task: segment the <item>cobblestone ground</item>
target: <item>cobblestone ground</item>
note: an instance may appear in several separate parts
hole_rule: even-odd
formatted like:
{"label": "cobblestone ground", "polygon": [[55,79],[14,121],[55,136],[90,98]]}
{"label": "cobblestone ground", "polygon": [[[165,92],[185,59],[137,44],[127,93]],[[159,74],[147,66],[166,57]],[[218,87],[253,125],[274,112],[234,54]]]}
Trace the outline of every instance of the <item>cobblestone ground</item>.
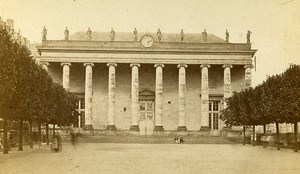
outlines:
{"label": "cobblestone ground", "polygon": [[58,153],[51,152],[49,146],[37,147],[33,149],[25,148],[23,152],[13,151],[6,155],[0,154],[0,174],[12,174],[16,173],[25,174],[66,174],[71,173],[90,174],[121,173],[140,174],[144,173],[148,174],[153,173],[157,174],[161,173],[166,174],[190,174],[194,173],[201,174],[252,174],[256,173],[265,174],[300,174],[300,153],[295,153],[290,149],[285,149],[278,151],[273,148],[263,149],[261,146],[253,147],[249,145],[244,146],[240,145],[220,144],[221,145],[211,144],[144,144],[100,143],[81,143],[75,147],[70,144],[63,144],[63,150]]}

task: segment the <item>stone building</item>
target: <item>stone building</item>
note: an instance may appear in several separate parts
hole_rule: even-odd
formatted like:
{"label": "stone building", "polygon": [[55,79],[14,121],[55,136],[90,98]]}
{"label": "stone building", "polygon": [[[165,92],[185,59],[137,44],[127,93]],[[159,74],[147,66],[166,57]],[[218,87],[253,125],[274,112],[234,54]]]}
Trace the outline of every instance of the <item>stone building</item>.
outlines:
{"label": "stone building", "polygon": [[79,100],[78,105],[80,113],[80,126],[85,130],[109,130],[128,131],[145,135],[160,134],[175,131],[198,131],[213,135],[218,135],[224,126],[219,117],[221,109],[227,106],[224,99],[230,96],[233,91],[239,91],[251,85],[251,78],[252,58],[256,51],[251,48],[251,43],[231,43],[210,33],[187,34],[179,33],[164,33],[160,31],[156,33],[125,33],[95,32],[90,31],[88,39],[86,32],[78,32],[70,36],[68,40],[43,40],[38,49],[41,54],[41,63],[52,77],[54,81],[62,84],[64,88],[76,94]]}

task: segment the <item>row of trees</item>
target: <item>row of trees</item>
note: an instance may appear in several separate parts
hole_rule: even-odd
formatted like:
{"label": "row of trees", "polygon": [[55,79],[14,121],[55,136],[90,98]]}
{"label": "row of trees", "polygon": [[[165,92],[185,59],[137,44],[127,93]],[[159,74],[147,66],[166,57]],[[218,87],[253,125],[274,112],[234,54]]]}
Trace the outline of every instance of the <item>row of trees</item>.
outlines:
{"label": "row of trees", "polygon": [[[253,126],[253,132],[255,132],[255,125],[264,125],[264,133],[266,133],[266,124],[275,123],[276,127],[276,135],[277,149],[280,150],[279,143],[279,123],[290,123],[294,124],[295,140],[295,151],[298,151],[297,141],[298,123],[300,120],[300,65],[296,65],[292,64],[285,72],[281,74],[270,76],[261,84],[254,88],[246,89],[238,93],[233,93],[232,97],[228,98],[226,102],[228,106],[223,112],[222,117],[226,124],[233,126],[243,126],[245,136],[245,126]],[[244,142],[245,144],[245,137]]]}
{"label": "row of trees", "polygon": [[54,83],[48,73],[32,59],[30,51],[24,46],[17,43],[5,29],[0,29],[0,100],[0,116],[4,121],[4,153],[8,153],[7,126],[8,121],[19,121],[19,150],[23,151],[23,122],[28,122],[29,124],[30,147],[33,148],[32,127],[33,121],[39,125],[39,141],[41,136],[41,124],[46,124],[47,132],[47,141],[49,143],[48,124],[54,124],[53,128],[55,129],[55,124],[62,125],[68,125],[76,120],[75,116],[77,99],[74,95],[64,89],[61,85]]}

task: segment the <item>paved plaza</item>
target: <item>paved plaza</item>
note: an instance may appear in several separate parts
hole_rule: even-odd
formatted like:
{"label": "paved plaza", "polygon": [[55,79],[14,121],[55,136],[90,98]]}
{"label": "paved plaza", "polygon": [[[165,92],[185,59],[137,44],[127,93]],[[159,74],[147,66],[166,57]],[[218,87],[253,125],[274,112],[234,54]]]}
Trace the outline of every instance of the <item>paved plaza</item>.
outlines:
{"label": "paved plaza", "polygon": [[224,144],[133,144],[111,143],[81,143],[75,147],[70,144],[63,144],[63,150],[58,153],[51,152],[49,146],[37,147],[33,149],[25,148],[23,152],[13,151],[6,155],[0,154],[0,174],[12,174],[16,173],[29,174],[66,174],[70,173],[79,174],[88,173],[86,174],[103,173],[131,173],[129,174],[154,173],[174,174],[209,173],[232,174],[236,173],[241,174],[255,173],[266,174],[295,174],[300,172],[300,153],[295,153],[290,149],[285,149],[278,151],[272,148],[263,149],[261,146],[253,147],[249,145],[244,146],[240,145]]}

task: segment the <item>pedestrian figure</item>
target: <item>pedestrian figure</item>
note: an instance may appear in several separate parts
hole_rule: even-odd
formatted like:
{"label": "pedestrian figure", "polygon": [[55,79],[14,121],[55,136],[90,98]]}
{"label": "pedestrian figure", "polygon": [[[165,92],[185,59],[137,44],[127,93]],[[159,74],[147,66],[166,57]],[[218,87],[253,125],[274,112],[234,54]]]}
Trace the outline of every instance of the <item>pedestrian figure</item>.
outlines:
{"label": "pedestrian figure", "polygon": [[72,131],[71,134],[71,141],[72,145],[75,145],[76,141],[76,136],[74,131]]}
{"label": "pedestrian figure", "polygon": [[58,152],[59,150],[59,139],[58,135],[56,135],[53,140],[52,148],[54,152]]}

